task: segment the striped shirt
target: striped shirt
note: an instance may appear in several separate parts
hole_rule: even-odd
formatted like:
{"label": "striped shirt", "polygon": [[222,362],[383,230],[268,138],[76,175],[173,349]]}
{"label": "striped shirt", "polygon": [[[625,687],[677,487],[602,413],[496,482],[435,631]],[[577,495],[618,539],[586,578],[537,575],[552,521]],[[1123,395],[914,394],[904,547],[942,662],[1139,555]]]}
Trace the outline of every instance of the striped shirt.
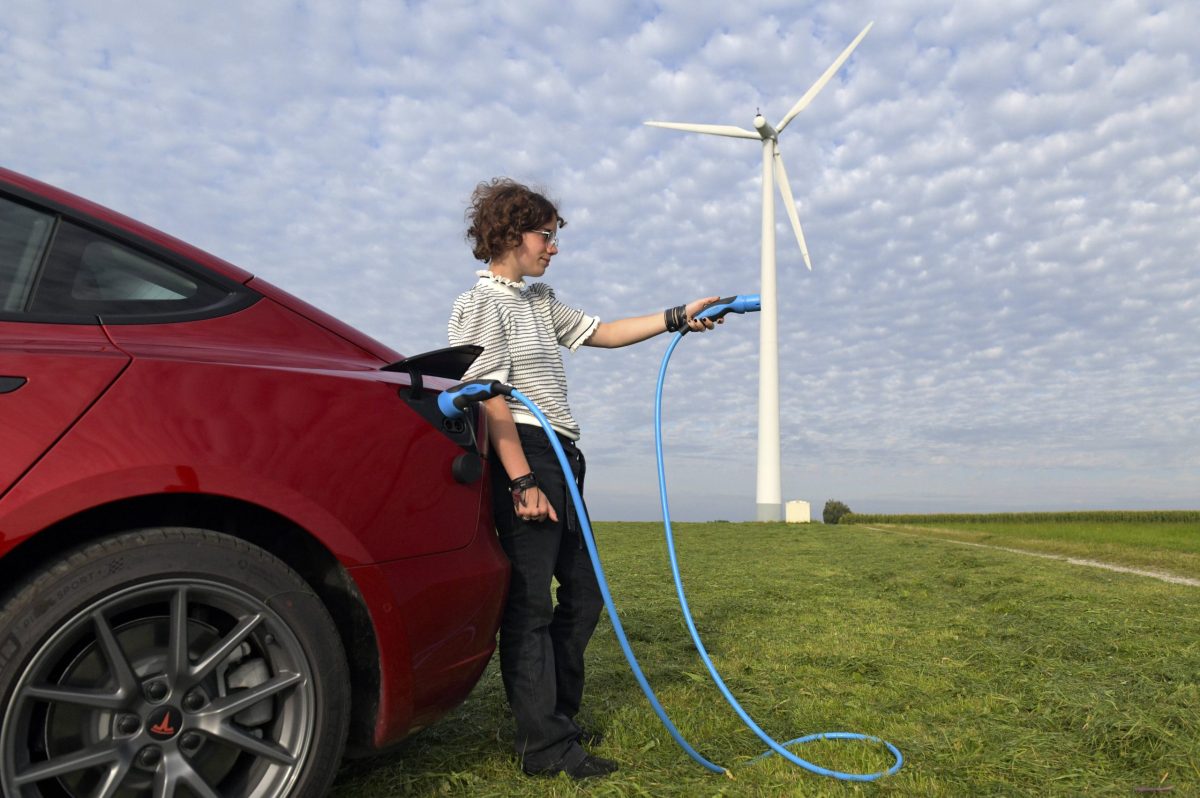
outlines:
{"label": "striped shirt", "polygon": [[[449,342],[453,345],[473,344],[484,346],[483,351],[463,376],[463,380],[497,380],[513,386],[537,405],[557,432],[572,440],[579,440],[580,429],[568,406],[566,377],[559,345],[575,352],[595,331],[601,320],[559,302],[552,288],[543,283],[513,282],[486,270],[476,273],[481,277],[472,289],[456,297],[448,324]],[[506,400],[516,422],[539,426],[538,420],[519,402],[509,396]]]}

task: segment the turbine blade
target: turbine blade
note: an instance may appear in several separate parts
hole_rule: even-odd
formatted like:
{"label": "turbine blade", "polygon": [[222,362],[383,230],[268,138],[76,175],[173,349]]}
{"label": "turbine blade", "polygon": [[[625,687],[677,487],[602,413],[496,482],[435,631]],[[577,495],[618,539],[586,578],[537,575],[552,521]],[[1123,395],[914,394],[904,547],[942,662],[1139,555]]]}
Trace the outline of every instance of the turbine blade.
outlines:
{"label": "turbine blade", "polygon": [[871,21],[856,37],[817,81],[810,88],[805,94],[787,114],[776,127],[777,131],[781,133],[794,117],[802,111],[833,77],[873,26]]}
{"label": "turbine blade", "polygon": [[643,124],[650,126],[716,135],[751,139],[761,141],[761,136],[756,132],[746,130],[735,126],[724,125],[678,123],[648,121]]}
{"label": "turbine blade", "polygon": [[773,153],[773,159],[776,181],[800,248],[806,266],[811,272],[812,266],[796,207],[781,155],[777,145],[775,145]]}

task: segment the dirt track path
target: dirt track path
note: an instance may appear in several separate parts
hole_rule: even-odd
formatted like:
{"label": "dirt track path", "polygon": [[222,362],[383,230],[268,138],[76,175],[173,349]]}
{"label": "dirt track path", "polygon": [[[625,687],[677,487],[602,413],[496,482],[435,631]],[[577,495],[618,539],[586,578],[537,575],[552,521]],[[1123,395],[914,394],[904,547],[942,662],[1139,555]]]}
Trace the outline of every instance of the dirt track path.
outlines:
{"label": "dirt track path", "polygon": [[912,532],[867,525],[863,525],[864,528],[887,533],[902,535],[928,540],[937,540],[960,545],[993,550],[1064,562],[1075,565],[1090,567],[1151,578],[1170,583],[1196,587],[1200,587],[1200,579],[1178,576],[1162,572],[1140,569],[1092,560],[1053,554],[958,540],[929,535],[923,535]]}

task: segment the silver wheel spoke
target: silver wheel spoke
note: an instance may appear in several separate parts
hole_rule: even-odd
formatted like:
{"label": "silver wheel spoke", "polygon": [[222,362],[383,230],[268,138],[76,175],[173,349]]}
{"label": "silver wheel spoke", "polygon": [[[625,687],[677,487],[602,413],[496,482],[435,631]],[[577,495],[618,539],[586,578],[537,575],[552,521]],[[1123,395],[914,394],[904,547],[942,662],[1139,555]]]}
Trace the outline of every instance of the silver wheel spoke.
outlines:
{"label": "silver wheel spoke", "polygon": [[137,691],[137,678],[107,620],[99,610],[91,615],[100,647],[108,660],[114,676],[118,685],[118,695],[131,695]]}
{"label": "silver wheel spoke", "polygon": [[33,686],[24,690],[22,694],[24,698],[30,698],[49,702],[111,710],[121,710],[128,702],[127,695],[120,692],[53,686]]}
{"label": "silver wheel spoke", "polygon": [[193,769],[189,765],[186,772],[180,776],[179,781],[188,787],[192,793],[200,798],[222,798],[219,794]]}
{"label": "silver wheel spoke", "polygon": [[91,768],[99,767],[110,763],[114,763],[121,758],[120,753],[109,744],[90,747],[71,754],[56,757],[16,775],[13,781],[19,786],[36,783],[51,778],[58,778]]}
{"label": "silver wheel spoke", "polygon": [[221,798],[219,794],[196,772],[186,760],[181,759],[177,761],[164,760],[155,774],[152,792],[153,798],[173,798],[179,791],[181,787],[186,787],[189,792],[198,798]]}
{"label": "silver wheel spoke", "polygon": [[194,681],[200,681],[246,639],[249,635],[262,621],[264,616],[260,613],[244,616],[229,634],[206,652],[189,674]]}
{"label": "silver wheel spoke", "polygon": [[290,767],[296,765],[297,760],[293,754],[277,743],[260,739],[244,732],[239,729],[228,724],[223,724],[216,737],[222,742],[234,746],[257,756],[277,762]]}
{"label": "silver wheel spoke", "polygon": [[268,697],[301,683],[304,678],[302,674],[291,672],[283,672],[278,676],[274,677],[254,687],[214,700],[207,711],[201,717],[214,717],[223,721],[230,717]]}
{"label": "silver wheel spoke", "polygon": [[168,653],[166,669],[168,678],[174,683],[178,683],[179,679],[188,672],[188,621],[187,617],[188,597],[188,588],[184,586],[175,590],[171,600],[170,615],[170,625],[168,639]]}
{"label": "silver wheel spoke", "polygon": [[175,780],[170,768],[163,765],[160,765],[155,772],[152,788],[152,794],[153,798],[173,798],[175,791]]}
{"label": "silver wheel spoke", "polygon": [[123,758],[110,768],[96,795],[96,798],[113,798],[121,786],[132,764],[132,759]]}

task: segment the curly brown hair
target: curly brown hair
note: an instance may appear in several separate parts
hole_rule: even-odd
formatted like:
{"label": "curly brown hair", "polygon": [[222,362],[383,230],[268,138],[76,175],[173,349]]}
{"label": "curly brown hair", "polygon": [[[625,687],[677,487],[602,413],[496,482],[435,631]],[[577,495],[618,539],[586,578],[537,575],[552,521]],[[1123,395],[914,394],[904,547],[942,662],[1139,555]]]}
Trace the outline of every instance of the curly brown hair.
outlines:
{"label": "curly brown hair", "polygon": [[566,226],[566,220],[560,216],[555,205],[542,194],[508,178],[499,177],[476,185],[466,215],[468,226],[466,237],[472,244],[473,256],[486,264],[520,244],[522,233],[534,230],[557,217],[559,228]]}

